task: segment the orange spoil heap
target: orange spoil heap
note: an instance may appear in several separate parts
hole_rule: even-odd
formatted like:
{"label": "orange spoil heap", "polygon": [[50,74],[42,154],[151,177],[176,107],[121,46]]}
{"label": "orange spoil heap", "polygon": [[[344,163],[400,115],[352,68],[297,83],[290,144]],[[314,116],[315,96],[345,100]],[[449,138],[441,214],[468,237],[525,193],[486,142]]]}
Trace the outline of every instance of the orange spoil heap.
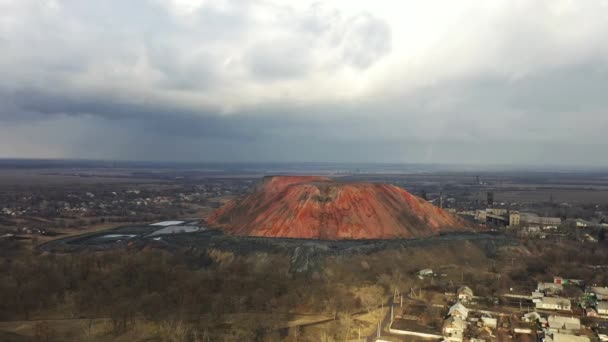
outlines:
{"label": "orange spoil heap", "polygon": [[265,178],[251,194],[230,202],[212,213],[208,221],[211,226],[221,228],[228,234],[248,236],[320,239],[336,240],[343,239],[370,239],[415,238],[433,236],[445,231],[471,230],[470,226],[459,218],[413,195],[401,188],[392,185],[373,183],[358,183],[338,182],[324,177],[302,176],[276,176]]}

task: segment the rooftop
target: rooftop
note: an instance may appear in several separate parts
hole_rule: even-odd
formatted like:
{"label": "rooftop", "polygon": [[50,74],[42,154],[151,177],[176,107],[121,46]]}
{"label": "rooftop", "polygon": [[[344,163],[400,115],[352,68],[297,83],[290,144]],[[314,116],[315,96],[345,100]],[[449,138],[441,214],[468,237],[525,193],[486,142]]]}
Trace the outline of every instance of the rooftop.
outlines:
{"label": "rooftop", "polygon": [[566,305],[564,304],[570,305],[570,300],[566,298],[556,297],[545,297],[541,298],[541,300],[543,303],[552,304],[557,304]]}

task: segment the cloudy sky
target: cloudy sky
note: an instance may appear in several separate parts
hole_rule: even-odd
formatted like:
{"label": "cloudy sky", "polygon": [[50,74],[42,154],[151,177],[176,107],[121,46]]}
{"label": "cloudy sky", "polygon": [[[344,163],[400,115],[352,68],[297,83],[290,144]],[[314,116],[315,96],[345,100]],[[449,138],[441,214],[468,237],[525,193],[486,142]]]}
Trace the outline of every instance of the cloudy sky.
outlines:
{"label": "cloudy sky", "polygon": [[0,0],[0,157],[200,161],[297,161],[548,164],[608,166],[608,0],[457,1],[328,0],[320,2],[264,0]]}

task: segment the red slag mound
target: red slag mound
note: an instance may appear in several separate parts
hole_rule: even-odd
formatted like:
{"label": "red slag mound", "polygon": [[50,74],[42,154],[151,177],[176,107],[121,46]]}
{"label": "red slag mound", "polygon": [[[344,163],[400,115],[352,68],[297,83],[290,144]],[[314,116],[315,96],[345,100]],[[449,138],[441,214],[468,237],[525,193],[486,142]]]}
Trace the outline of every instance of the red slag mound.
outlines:
{"label": "red slag mound", "polygon": [[291,177],[276,176],[265,178],[251,194],[230,202],[212,213],[208,221],[211,226],[223,229],[226,233],[234,235],[272,237],[324,239],[334,240],[343,239],[368,239],[415,238],[432,236],[446,231],[471,230],[469,225],[459,218],[398,187],[386,184],[337,182],[325,177],[307,177],[303,176]]}

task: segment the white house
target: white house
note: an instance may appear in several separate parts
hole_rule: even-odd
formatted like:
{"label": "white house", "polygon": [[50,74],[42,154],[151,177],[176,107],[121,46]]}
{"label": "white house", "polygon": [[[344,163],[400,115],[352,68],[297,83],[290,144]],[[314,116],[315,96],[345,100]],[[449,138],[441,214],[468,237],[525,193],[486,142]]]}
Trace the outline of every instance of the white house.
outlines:
{"label": "white house", "polygon": [[590,342],[590,340],[588,337],[571,335],[555,333],[551,335],[547,335],[545,338],[545,342]]}
{"label": "white house", "polygon": [[522,318],[523,321],[526,322],[535,322],[546,323],[546,320],[535,311],[531,311],[533,312],[526,313]]}
{"label": "white house", "polygon": [[459,342],[463,340],[464,330],[465,332],[466,326],[465,321],[461,317],[457,316],[451,316],[445,320],[442,329],[443,336],[445,337],[446,341],[450,341]]}
{"label": "white house", "polygon": [[605,342],[608,341],[608,333],[607,333],[604,331],[599,331],[598,334],[598,338],[599,338],[601,342]]}
{"label": "white house", "polygon": [[552,315],[547,318],[549,329],[549,331],[560,333],[568,333],[580,330],[581,326],[580,319],[576,317],[569,317]]}
{"label": "white house", "polygon": [[462,301],[463,302],[468,302],[472,300],[474,295],[472,289],[467,286],[462,286],[457,290],[457,294],[458,300]]}
{"label": "white house", "polygon": [[533,332],[532,328],[529,326],[520,324],[513,327],[513,329],[514,333],[521,334],[532,334]]}
{"label": "white house", "polygon": [[544,293],[536,291],[532,292],[532,298],[534,299],[538,299],[544,297]]}
{"label": "white house", "polygon": [[542,292],[548,294],[555,294],[560,292],[563,291],[563,285],[554,283],[552,282],[539,282],[537,286],[537,292]]}
{"label": "white house", "polygon": [[468,316],[469,311],[464,305],[459,302],[450,307],[448,314],[450,316],[457,316],[463,318],[461,319],[466,319]]}
{"label": "white house", "polygon": [[598,241],[596,238],[591,235],[587,233],[583,237],[583,241],[595,243],[599,242]]}
{"label": "white house", "polygon": [[[414,336],[418,338],[438,340],[443,338],[443,335],[441,334],[429,331],[420,331],[418,324],[410,324],[414,321],[403,319],[397,319],[390,323],[389,328],[389,332],[393,334],[407,336]],[[426,330],[425,328],[421,330]]]}
{"label": "white house", "polygon": [[596,306],[596,310],[599,315],[608,315],[608,302],[602,301],[603,302],[598,302]]}
{"label": "white house", "polygon": [[433,274],[433,270],[431,269],[423,269],[418,272],[419,277],[420,276],[432,276]]}
{"label": "white house", "polygon": [[492,317],[488,316],[482,316],[481,319],[484,325],[488,327],[496,329],[497,327],[497,318]]}
{"label": "white house", "polygon": [[557,297],[544,297],[536,302],[536,309],[553,310],[558,310],[571,311],[571,303],[569,299]]}
{"label": "white house", "polygon": [[592,294],[599,300],[608,300],[608,287],[600,287],[594,286],[596,287],[588,287],[585,292]]}
{"label": "white house", "polygon": [[591,307],[589,307],[585,309],[586,316],[589,317],[597,317],[599,316],[597,310]]}

